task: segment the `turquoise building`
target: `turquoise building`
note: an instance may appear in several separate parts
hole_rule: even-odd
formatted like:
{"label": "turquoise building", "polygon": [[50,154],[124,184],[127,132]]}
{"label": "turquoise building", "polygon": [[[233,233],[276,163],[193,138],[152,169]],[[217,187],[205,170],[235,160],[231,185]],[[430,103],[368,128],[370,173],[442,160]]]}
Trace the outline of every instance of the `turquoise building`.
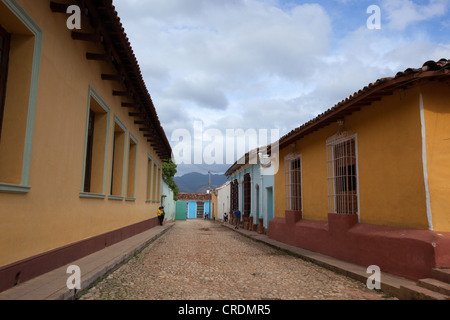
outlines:
{"label": "turquoise building", "polygon": [[[176,220],[202,219],[204,219],[211,211],[211,203],[209,194],[199,194],[179,193],[177,196],[178,198],[176,206]],[[208,215],[208,219],[211,219],[211,215]]]}
{"label": "turquoise building", "polygon": [[170,222],[174,221],[175,219],[176,207],[176,202],[174,199],[174,195],[173,191],[169,188],[168,184],[163,180],[162,182],[161,199],[161,204],[164,208],[165,214],[165,221]]}
{"label": "turquoise building", "polygon": [[269,221],[274,218],[275,207],[274,206],[274,175],[278,167],[275,157],[265,155],[265,149],[258,148],[251,151],[236,162],[225,174],[231,180],[230,197],[230,212],[240,209],[244,223],[244,228],[249,229],[263,233],[268,231],[269,225]]}
{"label": "turquoise building", "polygon": [[178,221],[186,221],[187,219],[188,202],[184,201],[177,201],[176,204],[176,211],[175,220]]}

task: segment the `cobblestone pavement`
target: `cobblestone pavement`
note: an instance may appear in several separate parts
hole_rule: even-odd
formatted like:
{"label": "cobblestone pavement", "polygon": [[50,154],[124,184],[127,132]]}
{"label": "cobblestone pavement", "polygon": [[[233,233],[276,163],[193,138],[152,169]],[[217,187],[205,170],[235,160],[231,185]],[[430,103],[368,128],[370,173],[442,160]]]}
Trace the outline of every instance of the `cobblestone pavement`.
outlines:
{"label": "cobblestone pavement", "polygon": [[216,223],[203,220],[193,220],[184,222],[178,222],[164,235],[131,260],[87,292],[81,299],[86,300],[256,300],[374,300],[393,299],[380,292],[370,290],[362,283],[338,274],[258,242],[254,241]]}

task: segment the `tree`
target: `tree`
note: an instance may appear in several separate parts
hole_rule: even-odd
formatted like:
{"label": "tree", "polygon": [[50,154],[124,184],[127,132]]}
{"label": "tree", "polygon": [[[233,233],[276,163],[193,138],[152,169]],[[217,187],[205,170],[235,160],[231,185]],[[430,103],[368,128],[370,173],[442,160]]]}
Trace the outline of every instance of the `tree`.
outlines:
{"label": "tree", "polygon": [[163,178],[166,182],[171,190],[174,192],[174,199],[176,202],[177,198],[177,195],[179,191],[179,189],[173,179],[175,175],[177,172],[177,167],[176,163],[174,163],[172,159],[164,161],[163,162],[162,166],[163,168]]}

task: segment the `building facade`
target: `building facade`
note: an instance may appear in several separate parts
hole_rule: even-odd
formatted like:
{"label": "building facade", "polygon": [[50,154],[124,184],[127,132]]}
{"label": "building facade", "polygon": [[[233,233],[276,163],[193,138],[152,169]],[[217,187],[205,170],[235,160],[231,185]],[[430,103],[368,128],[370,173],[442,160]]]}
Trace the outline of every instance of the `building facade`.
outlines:
{"label": "building facade", "polygon": [[178,198],[177,203],[178,212],[177,215],[181,218],[178,220],[184,220],[184,215],[182,211],[186,208],[186,219],[202,219],[206,218],[210,219],[212,218],[210,214],[212,208],[211,199],[210,195],[206,193],[205,194],[183,193],[178,193],[177,198]]}
{"label": "building facade", "polygon": [[[239,208],[242,214],[241,219],[243,223],[243,228],[256,231],[261,233],[265,233],[269,227],[269,221],[274,218],[275,210],[274,191],[275,187],[274,180],[274,174],[277,169],[276,160],[277,155],[264,156],[269,149],[267,147],[255,149],[249,152],[236,162],[233,166],[229,168],[225,174],[229,177],[230,181],[229,191],[230,197],[230,212],[232,213]],[[229,215],[233,220],[233,214]]]}
{"label": "building facade", "polygon": [[174,199],[174,193],[169,187],[167,183],[163,180],[162,183],[162,189],[161,204],[164,208],[165,216],[165,222],[171,223],[170,222],[175,222],[176,210],[176,202]]}
{"label": "building facade", "polygon": [[215,190],[216,204],[214,207],[216,211],[216,220],[220,221],[224,221],[224,216],[225,212],[230,218],[230,182],[228,181],[223,185]]}
{"label": "building facade", "polygon": [[450,81],[450,62],[445,60],[427,62],[421,69],[409,69],[391,78],[380,79],[361,90],[311,121],[296,129],[280,139],[280,167],[275,179],[276,218],[270,222],[269,237],[277,240],[364,266],[377,265],[382,271],[413,279],[430,277],[432,268],[441,267],[450,267],[450,165],[450,99],[447,91]]}
{"label": "building facade", "polygon": [[0,84],[1,125],[0,150],[0,290],[4,290],[157,225],[157,209],[161,205],[162,185],[162,162],[171,157],[171,149],[141,75],[138,64],[111,1],[71,1],[80,7],[81,30],[68,30],[68,5],[44,0],[0,0],[1,79]]}

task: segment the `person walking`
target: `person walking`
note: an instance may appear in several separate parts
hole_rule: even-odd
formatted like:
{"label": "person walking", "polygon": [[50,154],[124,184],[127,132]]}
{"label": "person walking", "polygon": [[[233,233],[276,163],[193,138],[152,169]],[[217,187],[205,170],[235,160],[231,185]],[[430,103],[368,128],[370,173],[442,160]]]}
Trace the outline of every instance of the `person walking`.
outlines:
{"label": "person walking", "polygon": [[159,225],[163,226],[164,216],[165,216],[164,207],[160,206],[162,207],[159,207],[158,212],[158,217]]}
{"label": "person walking", "polygon": [[239,226],[241,214],[240,210],[239,209],[234,212],[235,218],[235,229],[239,229]]}

